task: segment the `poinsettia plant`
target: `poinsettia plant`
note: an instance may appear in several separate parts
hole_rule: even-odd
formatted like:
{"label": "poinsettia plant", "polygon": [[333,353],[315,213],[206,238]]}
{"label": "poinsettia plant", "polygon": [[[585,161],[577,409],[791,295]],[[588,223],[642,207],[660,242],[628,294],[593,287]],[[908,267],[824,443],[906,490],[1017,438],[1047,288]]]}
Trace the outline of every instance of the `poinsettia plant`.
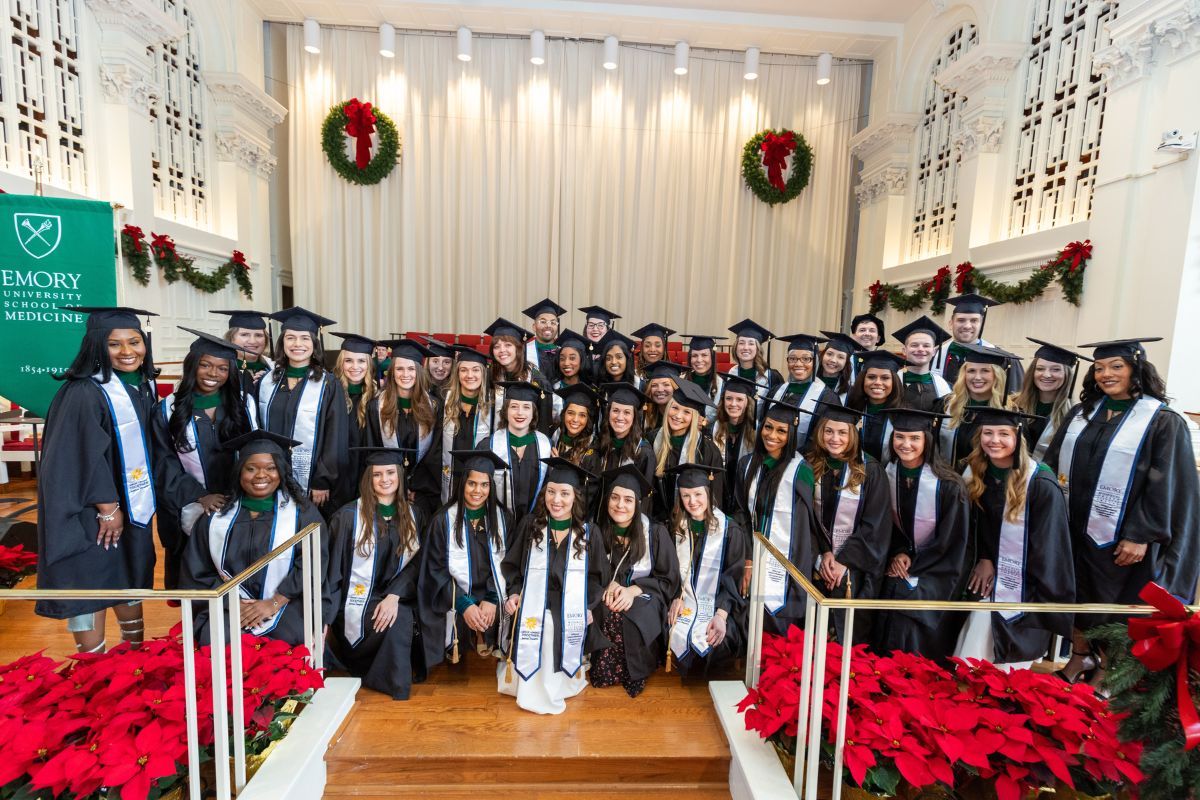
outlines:
{"label": "poinsettia plant", "polygon": [[[992,788],[998,800],[1020,800],[1042,787],[1058,785],[1095,795],[1115,792],[1141,781],[1139,743],[1121,741],[1117,731],[1121,718],[1087,685],[1067,683],[1055,677],[1026,670],[1006,672],[987,662],[955,659],[951,670],[919,655],[897,652],[880,657],[862,645],[852,648],[842,780],[885,798],[933,787],[953,790],[981,782]],[[785,637],[764,635],[761,679],[739,704],[748,727],[788,752],[795,752],[804,633],[794,626]],[[831,641],[827,647],[826,679],[822,692],[822,760],[832,768],[842,647]]]}
{"label": "poinsettia plant", "polygon": [[36,572],[37,557],[36,553],[25,551],[23,545],[8,546],[0,545],[0,589],[11,589],[23,578]]}
{"label": "poinsettia plant", "polygon": [[[147,641],[137,650],[123,644],[104,654],[74,656],[69,662],[58,662],[39,652],[0,667],[0,741],[4,741],[4,758],[0,759],[0,797],[85,798],[119,797],[123,800],[154,800],[187,779],[187,746],[182,642],[178,625],[167,636]],[[247,634],[243,635],[244,708],[248,754],[260,752],[284,734],[277,722],[295,700],[306,702],[323,683],[322,675],[309,665],[305,648]],[[200,761],[211,761],[215,739],[211,697],[213,689],[209,647],[194,652],[198,701]],[[226,696],[232,695],[227,681]]]}

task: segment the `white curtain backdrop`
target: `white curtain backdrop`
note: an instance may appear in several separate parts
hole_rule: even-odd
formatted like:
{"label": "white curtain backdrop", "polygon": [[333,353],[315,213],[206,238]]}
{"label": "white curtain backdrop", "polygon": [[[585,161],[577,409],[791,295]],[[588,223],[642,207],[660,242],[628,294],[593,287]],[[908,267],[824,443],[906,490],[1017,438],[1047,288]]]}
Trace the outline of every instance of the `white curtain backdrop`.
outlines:
{"label": "white curtain backdrop", "polygon": [[[457,61],[451,36],[398,35],[395,59],[378,57],[376,33],[326,29],[320,56],[304,53],[300,27],[288,30],[290,233],[295,301],[340,321],[338,327],[376,336],[403,330],[475,332],[500,315],[519,321],[519,310],[547,295],[573,310],[563,323],[582,332],[581,305],[600,304],[625,316],[618,328],[629,331],[652,319],[685,332],[715,333],[749,315],[781,335],[837,324],[851,177],[847,140],[857,128],[861,66],[838,66],[831,85],[815,86],[813,66],[796,59],[771,57],[756,82],[743,81],[740,54],[695,53],[687,76],[675,77],[669,51],[622,46],[619,70],[604,71],[598,43],[549,41],[545,66],[530,65],[528,40],[475,38],[472,62]],[[395,121],[402,138],[402,162],[380,185],[359,188],[333,172],[321,151],[320,126],[331,105],[354,97],[373,104]],[[765,127],[789,127],[803,134],[815,152],[809,187],[791,203],[770,207],[743,186],[739,167],[745,141]]]}

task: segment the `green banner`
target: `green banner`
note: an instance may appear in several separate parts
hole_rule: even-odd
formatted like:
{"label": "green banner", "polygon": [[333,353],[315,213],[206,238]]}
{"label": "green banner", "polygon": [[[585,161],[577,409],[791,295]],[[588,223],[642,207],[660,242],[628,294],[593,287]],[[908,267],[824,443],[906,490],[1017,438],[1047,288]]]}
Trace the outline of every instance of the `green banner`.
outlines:
{"label": "green banner", "polygon": [[48,198],[26,195],[0,194],[0,342],[0,395],[40,416],[44,416],[60,383],[51,376],[66,369],[76,355],[85,327],[86,315],[60,310],[59,306],[110,306],[116,304],[115,244],[112,206],[105,202]]}

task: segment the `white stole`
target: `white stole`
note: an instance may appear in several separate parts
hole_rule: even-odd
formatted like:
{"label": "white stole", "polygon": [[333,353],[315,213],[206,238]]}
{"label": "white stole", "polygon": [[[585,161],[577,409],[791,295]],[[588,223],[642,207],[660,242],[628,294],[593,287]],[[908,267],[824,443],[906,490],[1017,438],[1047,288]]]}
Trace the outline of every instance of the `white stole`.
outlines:
{"label": "white stole", "polygon": [[[541,667],[541,642],[544,631],[549,575],[549,539],[554,533],[546,527],[541,544],[530,543],[526,566],[521,605],[517,613],[521,621],[517,635],[515,663],[518,676],[529,681]],[[572,528],[562,545],[567,548],[568,557],[559,621],[563,628],[561,659],[562,671],[573,678],[582,664],[587,622],[587,576],[589,555],[586,546],[580,556],[575,556],[573,546],[576,533]],[[585,538],[590,534],[589,525],[585,530]]]}
{"label": "white stole", "polygon": [[[991,602],[1022,602],[1024,598],[1026,555],[1028,532],[1027,518],[1032,494],[1030,490],[1038,469],[1038,463],[1032,459],[1026,461],[1027,476],[1025,504],[1020,510],[1015,521],[1009,521],[1005,509],[1002,513],[1002,520],[999,533],[999,544]],[[1010,622],[1023,615],[1021,611],[1000,611],[1001,618]],[[972,473],[968,466],[963,478],[969,482]]]}
{"label": "white stole", "polygon": [[[631,566],[631,570],[626,585],[631,585],[633,581],[646,577],[650,574],[652,567],[653,553],[652,549],[653,541],[651,534],[651,522],[645,514],[640,514],[643,538],[645,545],[645,551],[639,560]],[[619,575],[614,575],[613,580],[620,581]]]}
{"label": "white stole", "polygon": [[[191,449],[185,451],[175,450],[177,455],[186,473],[200,484],[203,488],[207,489],[207,481],[200,449],[194,417],[187,424],[185,430],[185,438]],[[173,393],[161,401],[161,406],[164,422],[169,423],[175,403],[175,394]]]}
{"label": "white stole", "polygon": [[[448,571],[460,595],[470,595],[472,574],[470,548],[471,528],[464,514],[462,521],[463,544],[459,545],[456,540],[454,522],[458,514],[458,506],[456,502],[444,510],[447,541],[447,559]],[[502,513],[496,513],[501,544],[496,545],[492,536],[488,535],[489,565],[499,598],[506,598],[506,586],[500,567],[501,562],[505,555],[505,543],[507,539],[507,532]],[[447,624],[445,644],[448,648],[452,642],[455,610],[453,606],[447,613]],[[500,625],[498,629],[502,637],[507,635],[508,629],[504,623],[503,602],[498,604]]]}
{"label": "white stole", "polygon": [[[321,378],[304,378],[297,385],[301,391],[301,398],[297,407],[292,431],[283,434],[302,443],[292,449],[291,462],[295,479],[303,490],[309,491],[312,467],[316,457],[316,451],[324,394],[324,374]],[[259,417],[263,428],[269,430],[270,407],[279,387],[273,371],[265,374],[259,384],[258,395]]]}
{"label": "white stole", "polygon": [[[760,531],[781,553],[790,558],[792,531],[792,519],[795,481],[800,468],[805,463],[802,455],[797,453],[785,467],[774,498],[770,516],[765,521],[766,530]],[[764,568],[766,577],[765,608],[773,615],[783,608],[786,602],[788,587],[788,574],[782,564],[768,552]],[[749,511],[752,521],[757,513],[757,498],[760,482],[757,476],[743,476],[749,483]],[[753,458],[746,464],[748,470]]]}
{"label": "white stole", "polygon": [[[376,414],[384,447],[398,448],[398,427],[389,434],[385,428],[382,416],[382,401],[376,403]],[[417,453],[413,463],[418,464],[429,451],[433,436],[433,429],[422,433],[418,425],[418,434]],[[429,404],[435,413],[437,406],[430,397]],[[398,417],[405,412],[397,410]]]}
{"label": "white stole", "polygon": [[[858,515],[859,507],[865,482],[855,490],[847,489],[851,474],[850,464],[846,463],[843,467],[843,478],[837,492],[836,508],[830,534],[832,542],[832,552],[837,555],[854,532]],[[822,508],[822,490],[817,485],[814,489],[814,502],[819,519],[823,517]]]}
{"label": "white stole", "polygon": [[[700,656],[705,656],[711,648],[707,641],[707,626],[715,614],[715,605],[723,563],[724,552],[728,538],[729,519],[718,509],[712,508],[712,514],[717,523],[707,530],[700,562],[697,568],[693,570],[693,543],[690,531],[676,546],[683,585],[682,608],[670,632],[670,648],[681,659],[689,647]],[[714,531],[720,531],[720,535],[714,535]]]}
{"label": "white stole", "polygon": [[[823,382],[814,377],[797,405],[804,413],[800,414],[796,428],[794,440],[797,447],[802,448],[807,439],[809,431],[814,420],[818,401],[826,388]],[[785,398],[790,381],[782,384],[771,393],[771,400],[781,400]]]}
{"label": "white stole", "polygon": [[[509,470],[497,470],[493,476],[493,485],[502,487],[504,494],[506,506],[515,513],[519,513],[515,506],[515,488],[514,484],[515,466],[512,461],[509,443],[509,430],[505,428],[493,433],[490,440],[491,451],[509,465]],[[533,493],[530,508],[525,511],[532,511],[544,482],[548,469],[547,465],[540,459],[549,458],[551,447],[549,439],[539,431],[535,431],[535,442],[538,458],[538,481]]]}
{"label": "white stole", "polygon": [[1046,452],[1057,430],[1052,419],[1047,419],[1047,422],[1037,441],[1034,445],[1031,454],[1034,459],[1040,462],[1044,459]]}
{"label": "white stole", "polygon": [[[1153,419],[1165,405],[1155,398],[1143,396],[1121,415],[1117,430],[1111,439],[1104,456],[1088,513],[1087,534],[1098,547],[1107,547],[1114,543],[1123,518],[1139,455]],[[1099,402],[1091,414],[1080,408],[1071,419],[1066,430],[1059,457],[1059,482],[1068,497],[1076,440],[1092,420],[1105,413],[1103,402]]]}
{"label": "white stole", "polygon": [[[367,544],[367,555],[361,554],[356,542],[361,533],[360,526],[365,527],[366,523],[363,512],[363,501],[361,497],[355,504],[354,519],[352,530],[354,539],[350,544],[352,552],[351,570],[343,610],[345,638],[353,648],[365,638],[365,614],[375,585],[377,564],[376,553],[379,541],[378,529],[376,525]],[[419,549],[419,541],[415,541],[402,555],[395,574],[399,574],[411,561]]]}
{"label": "white stole", "polygon": [[[229,534],[242,506],[239,500],[228,508],[210,517],[209,534],[209,548],[210,556],[221,578],[227,582],[233,577],[224,564]],[[272,551],[297,534],[299,520],[299,503],[289,499],[281,492],[275,494],[275,503],[270,548]],[[295,547],[273,559],[264,570],[263,589],[259,599],[271,599],[275,594],[278,587],[293,565]],[[273,630],[278,624],[287,605],[286,601],[272,616],[250,630],[252,634],[261,636]],[[243,585],[238,591],[243,599],[253,599]],[[285,503],[290,503],[292,510],[289,514],[283,507]]]}
{"label": "white stole", "polygon": [[[923,464],[919,472],[913,518],[912,530],[907,531],[913,541],[915,550],[919,552],[927,546],[936,534],[938,522],[938,496],[940,481],[928,464]],[[904,528],[899,512],[900,508],[898,500],[899,470],[898,464],[894,462],[887,465],[885,469],[890,484],[892,499],[893,518],[898,527]],[[911,588],[916,588],[920,578],[911,574],[907,581]]]}
{"label": "white stole", "polygon": [[144,528],[148,527],[156,511],[156,505],[146,432],[139,418],[135,407],[124,385],[113,373],[107,381],[102,381],[96,376],[92,377],[105,398],[111,415],[121,468],[121,473],[127,516],[132,525]]}
{"label": "white stole", "polygon": [[[461,423],[461,416],[459,421],[453,424],[444,424],[442,428],[442,466],[441,499],[443,503],[449,502],[452,485],[453,471],[453,457],[451,453],[454,449],[454,439],[457,433],[457,425]],[[477,445],[490,435],[490,417],[482,412],[477,404],[472,423],[472,446]]]}

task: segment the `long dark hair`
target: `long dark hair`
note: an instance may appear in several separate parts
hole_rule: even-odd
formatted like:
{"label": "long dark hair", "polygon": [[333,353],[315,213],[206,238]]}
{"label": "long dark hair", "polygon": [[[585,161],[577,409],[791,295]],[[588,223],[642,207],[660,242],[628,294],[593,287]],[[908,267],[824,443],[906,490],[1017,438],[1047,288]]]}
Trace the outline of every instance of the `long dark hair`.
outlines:
{"label": "long dark hair", "polygon": [[[273,453],[271,457],[275,463],[280,479],[278,490],[283,490],[288,502],[294,501],[298,503],[301,509],[307,509],[311,504],[305,492],[295,480],[289,458]],[[232,489],[224,508],[220,513],[224,513],[245,496],[240,483],[240,473],[245,463],[253,454],[248,454],[239,458],[234,466],[231,484]]]}
{"label": "long dark hair", "polygon": [[[876,369],[877,367],[864,367],[859,373],[847,396],[846,407],[864,412],[871,401],[866,394],[864,386],[868,369]],[[893,408],[901,406],[905,396],[904,385],[902,379],[895,370],[889,369],[892,380],[892,390],[883,404],[883,408]]]}
{"label": "long dark hair", "polygon": [[[623,342],[619,340],[614,340],[603,346],[599,367],[604,376],[604,380],[610,382],[624,381],[634,386],[636,374],[635,360],[633,355]],[[605,364],[607,355],[614,347],[619,349],[625,354],[626,362],[624,374],[619,378],[615,378],[608,373]]]}
{"label": "long dark hair", "polygon": [[[1153,364],[1144,357],[1135,360],[1123,355],[1119,357],[1131,368],[1131,378],[1130,395],[1135,399],[1144,395],[1152,397],[1164,403],[1169,403],[1169,398],[1166,393],[1166,384]],[[1106,396],[1096,383],[1094,376],[1094,363],[1084,375],[1080,399],[1081,404],[1089,407],[1094,401],[1103,400]]]}
{"label": "long dark hair", "polygon": [[588,420],[584,428],[568,447],[564,449],[563,442],[563,437],[567,435],[566,427],[562,417],[565,415],[566,407],[571,403],[564,403],[563,413],[557,427],[559,437],[558,441],[559,455],[577,465],[581,464],[583,458],[594,450],[595,416],[593,411],[588,410]]}
{"label": "long dark hair", "polygon": [[[635,505],[634,516],[625,532],[628,554],[623,568],[628,568],[637,563],[646,554],[649,531],[643,530],[640,502]],[[615,530],[615,526],[608,512],[608,502],[613,491],[610,486],[608,492],[602,501],[598,521],[604,546],[611,558],[619,546]],[[619,582],[619,576],[615,574],[611,578]]]}
{"label": "long dark hair", "polygon": [[[958,484],[965,487],[960,475],[949,466],[937,448],[937,438],[929,431],[922,432],[924,444],[923,457],[923,464],[929,467],[932,473],[940,480]],[[891,436],[885,444],[890,456],[892,463],[899,465],[900,459],[894,449]]]}
{"label": "long dark hair", "polygon": [[[453,520],[455,539],[457,546],[464,546],[463,527],[465,504],[465,492],[466,478],[470,470],[463,469],[453,477],[451,499],[437,511],[439,515],[446,513],[452,505],[458,506]],[[485,504],[486,513],[485,517],[490,540],[495,546],[502,547],[506,544],[500,532],[499,519],[505,507],[499,497],[495,485],[494,473],[489,473],[489,492]]]}
{"label": "long dark hair", "polygon": [[[572,508],[571,530],[577,534],[573,539],[572,552],[574,557],[582,556],[587,546],[586,506],[583,488],[574,488],[575,496]],[[540,546],[549,523],[549,515],[545,500],[545,488],[539,493],[533,516],[533,527],[530,534],[531,542]]]}
{"label": "long dark hair", "polygon": [[[758,474],[768,453],[762,441],[761,426],[756,437],[746,473],[746,480],[738,482],[743,495],[741,499],[744,508],[748,509],[751,519],[757,511],[749,503],[750,487]],[[759,496],[773,496],[777,491],[787,466],[795,456],[795,423],[787,422],[789,430],[781,455],[775,467],[770,470],[766,478],[766,495],[760,490]]]}
{"label": "long dark hair", "polygon": [[[91,329],[85,331],[80,343],[80,347],[74,359],[63,373],[51,376],[56,380],[74,380],[90,378],[98,374],[104,383],[111,379],[113,371],[107,340],[113,329]],[[139,371],[145,380],[152,381],[156,378],[157,372],[153,364],[151,340],[148,334],[137,328],[144,341],[146,349],[146,356]]]}
{"label": "long dark hair", "polygon": [[[313,344],[313,353],[310,358],[307,377],[311,379],[321,379],[325,372],[325,353],[322,341],[322,337],[318,334],[310,334]],[[272,373],[274,380],[278,382],[284,378],[289,361],[284,350],[283,344],[285,332],[281,331],[274,346],[274,351],[281,354],[275,363],[275,367]]]}
{"label": "long dark hair", "polygon": [[[175,402],[168,423],[168,436],[174,450],[179,453],[187,452],[193,449],[187,438],[187,430],[193,418],[196,375],[202,353],[189,352],[183,363],[183,374],[175,393]],[[222,418],[216,423],[219,441],[228,441],[250,431],[251,426],[243,400],[240,374],[234,361],[228,361],[230,366],[227,381],[220,387]]]}
{"label": "long dark hair", "polygon": [[[852,374],[851,363],[852,356],[848,355],[846,361],[843,367],[837,374],[838,381],[836,386],[833,390],[835,393],[840,394],[848,392],[852,386],[851,377]],[[824,370],[822,359],[825,351],[829,349],[827,345],[826,348],[822,349],[815,365],[815,379],[819,380],[823,377],[834,377],[832,376],[823,376]]]}
{"label": "long dark hair", "polygon": [[[642,411],[640,407],[635,406],[631,428],[623,442],[616,465],[620,465],[621,461],[628,459],[631,463],[635,463],[644,435],[642,419]],[[607,465],[607,457],[613,446],[613,436],[608,419],[608,407],[604,411],[603,423],[600,428],[596,450],[604,457],[602,464]]]}

